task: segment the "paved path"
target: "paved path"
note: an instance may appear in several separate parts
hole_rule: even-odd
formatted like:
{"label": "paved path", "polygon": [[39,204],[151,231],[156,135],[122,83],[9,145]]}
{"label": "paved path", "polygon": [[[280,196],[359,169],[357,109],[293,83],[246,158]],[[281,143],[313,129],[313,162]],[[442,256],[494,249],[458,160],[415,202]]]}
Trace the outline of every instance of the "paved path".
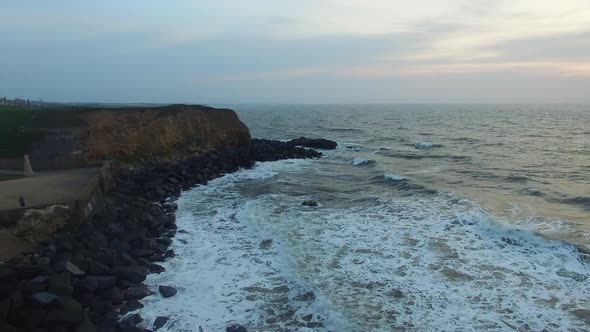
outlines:
{"label": "paved path", "polygon": [[100,168],[89,168],[65,170],[53,172],[39,172],[34,176],[0,182],[0,211],[3,210],[19,208],[18,198],[23,195],[27,203],[27,207],[31,207],[73,201],[77,199],[79,194],[86,186],[91,178],[96,175]]}

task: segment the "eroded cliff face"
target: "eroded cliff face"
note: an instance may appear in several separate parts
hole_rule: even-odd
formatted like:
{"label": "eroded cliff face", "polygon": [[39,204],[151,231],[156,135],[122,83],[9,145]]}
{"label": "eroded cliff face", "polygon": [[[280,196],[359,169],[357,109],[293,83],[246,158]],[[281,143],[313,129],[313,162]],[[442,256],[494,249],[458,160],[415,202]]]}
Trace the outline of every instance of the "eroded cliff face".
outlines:
{"label": "eroded cliff face", "polygon": [[148,158],[192,153],[205,152],[213,149],[246,146],[250,144],[250,133],[248,129],[239,119],[234,111],[225,109],[217,109],[201,106],[173,105],[156,108],[134,108],[89,110],[82,113],[81,118],[86,125],[81,128],[80,136],[81,146],[86,157],[89,161],[109,159],[135,160],[141,158]]}

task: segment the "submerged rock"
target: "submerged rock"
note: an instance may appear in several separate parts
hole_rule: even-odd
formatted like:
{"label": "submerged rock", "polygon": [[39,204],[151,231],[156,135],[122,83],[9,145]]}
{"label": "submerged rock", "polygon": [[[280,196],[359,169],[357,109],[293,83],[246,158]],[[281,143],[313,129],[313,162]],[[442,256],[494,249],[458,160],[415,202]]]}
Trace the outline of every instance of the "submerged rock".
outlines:
{"label": "submerged rock", "polygon": [[176,295],[177,294],[177,290],[173,287],[167,286],[159,286],[159,291],[162,296],[166,298],[168,298]]}
{"label": "submerged rock", "polygon": [[229,326],[226,328],[226,332],[248,332],[246,328],[240,325],[231,325],[233,326]]}
{"label": "submerged rock", "polygon": [[153,325],[153,330],[156,331],[167,323],[169,319],[169,317],[162,316],[158,316],[155,321]]}
{"label": "submerged rock", "polygon": [[318,203],[316,201],[312,200],[307,200],[302,203],[303,206],[316,207],[318,206]]}

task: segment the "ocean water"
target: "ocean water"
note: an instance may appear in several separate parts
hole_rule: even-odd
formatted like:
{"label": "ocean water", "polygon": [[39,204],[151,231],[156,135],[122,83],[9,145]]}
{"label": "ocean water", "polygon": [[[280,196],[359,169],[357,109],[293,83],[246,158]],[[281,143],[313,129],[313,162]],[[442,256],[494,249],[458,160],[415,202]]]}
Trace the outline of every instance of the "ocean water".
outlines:
{"label": "ocean water", "polygon": [[[290,139],[301,136],[324,137],[337,141],[339,146],[319,160],[289,160],[266,163],[219,178],[183,194],[178,203],[179,232],[172,246],[178,256],[165,262],[166,273],[147,277],[149,286],[170,285],[179,288],[178,296],[166,299],[156,295],[147,298],[140,312],[148,327],[159,314],[172,317],[163,331],[221,331],[234,322],[256,331],[590,331],[590,258],[581,252],[590,248],[590,105],[218,105],[234,108],[256,138]],[[314,199],[321,205],[316,208],[301,206],[303,200]]]}

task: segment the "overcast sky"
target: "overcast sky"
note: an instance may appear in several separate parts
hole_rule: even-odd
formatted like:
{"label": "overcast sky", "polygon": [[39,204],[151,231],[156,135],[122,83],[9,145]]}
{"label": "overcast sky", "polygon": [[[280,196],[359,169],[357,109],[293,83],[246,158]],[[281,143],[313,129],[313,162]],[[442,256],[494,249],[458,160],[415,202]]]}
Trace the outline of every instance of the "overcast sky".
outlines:
{"label": "overcast sky", "polygon": [[292,0],[221,0],[51,1],[34,1],[3,1],[0,11],[0,95],[60,101],[224,103],[254,102],[317,103],[416,102],[590,102],[590,0]]}

